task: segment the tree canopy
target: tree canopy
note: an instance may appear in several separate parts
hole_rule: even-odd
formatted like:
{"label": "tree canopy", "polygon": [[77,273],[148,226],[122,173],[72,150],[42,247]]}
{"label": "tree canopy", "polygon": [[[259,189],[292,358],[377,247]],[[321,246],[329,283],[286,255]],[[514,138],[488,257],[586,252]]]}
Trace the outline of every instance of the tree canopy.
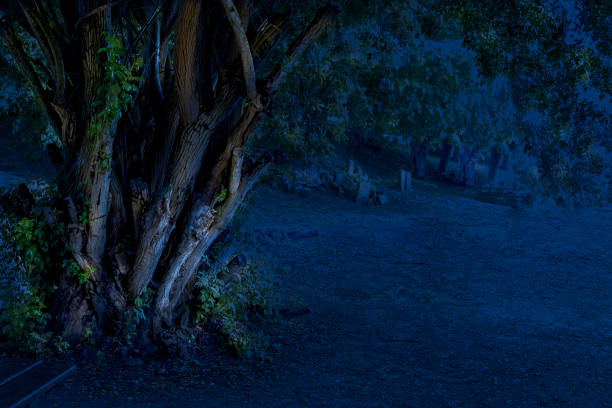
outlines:
{"label": "tree canopy", "polygon": [[[610,198],[593,184],[601,184],[602,159],[608,160],[610,119],[610,57],[607,37],[600,24],[610,12],[608,7],[589,2],[535,2],[531,1],[493,2],[364,2],[352,3],[340,16],[339,29],[331,33],[303,58],[281,96],[292,103],[280,104],[268,132],[300,141],[315,128],[322,135],[320,144],[330,140],[346,140],[355,129],[376,139],[409,142],[419,146],[424,142],[436,149],[449,135],[455,144],[473,145],[477,137],[482,154],[491,146],[518,146],[537,160],[540,174],[538,186],[547,195],[567,197],[566,201],[602,202]],[[469,122],[479,132],[465,132]],[[597,183],[584,183],[587,174]],[[309,112],[306,120],[299,119],[305,112]],[[537,124],[532,123],[535,116],[541,118]],[[555,170],[547,163],[554,162]],[[308,122],[308,131],[302,126]]]}

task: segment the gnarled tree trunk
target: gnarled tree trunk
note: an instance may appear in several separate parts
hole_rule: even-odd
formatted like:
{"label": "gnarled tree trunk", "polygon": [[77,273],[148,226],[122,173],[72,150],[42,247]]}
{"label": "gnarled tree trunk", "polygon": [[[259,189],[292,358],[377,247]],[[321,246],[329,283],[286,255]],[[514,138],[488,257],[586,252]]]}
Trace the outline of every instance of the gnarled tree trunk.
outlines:
{"label": "gnarled tree trunk", "polygon": [[[332,6],[322,7],[281,56],[276,65],[270,64],[271,52],[288,33],[284,30],[287,14],[278,9],[278,2],[242,0],[165,0],[122,3],[103,0],[49,1],[44,6],[33,0],[18,0],[19,8],[3,8],[8,19],[0,22],[0,34],[16,63],[33,90],[61,140],[63,160],[58,169],[66,181],[59,186],[65,200],[66,241],[78,266],[90,275],[88,286],[81,286],[63,272],[54,311],[56,320],[70,339],[78,339],[85,328],[117,330],[127,308],[143,295],[153,294],[150,321],[155,332],[165,326],[172,327],[201,260],[234,215],[246,195],[270,160],[268,154],[254,160],[245,156],[243,146],[272,102],[288,68],[338,13]],[[44,57],[38,61],[18,38],[16,24],[37,42]],[[143,67],[133,64],[140,59]]]}

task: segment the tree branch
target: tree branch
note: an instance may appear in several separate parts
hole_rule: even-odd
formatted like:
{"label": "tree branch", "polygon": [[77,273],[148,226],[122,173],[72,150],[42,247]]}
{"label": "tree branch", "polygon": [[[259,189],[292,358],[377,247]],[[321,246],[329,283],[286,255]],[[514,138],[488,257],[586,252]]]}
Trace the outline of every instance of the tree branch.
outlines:
{"label": "tree branch", "polygon": [[65,93],[65,73],[62,53],[59,45],[59,41],[51,28],[48,24],[48,19],[34,2],[30,0],[20,0],[19,3],[24,13],[29,24],[33,31],[44,54],[49,64],[53,65],[55,86],[55,99],[59,102],[63,101]]}
{"label": "tree branch", "polygon": [[248,41],[245,28],[241,22],[241,18],[232,0],[220,0],[224,8],[227,17],[234,33],[241,59],[244,79],[248,98],[252,103],[259,104],[257,96],[256,81],[256,77],[251,49]]}
{"label": "tree branch", "polygon": [[143,232],[136,253],[133,275],[130,282],[130,289],[133,296],[138,296],[150,283],[163,251],[175,226],[177,217],[184,207],[188,198],[192,193],[195,182],[202,165],[202,160],[207,149],[211,137],[218,129],[219,124],[225,119],[238,99],[237,91],[230,87],[225,93],[217,98],[217,103],[210,112],[202,112],[191,125],[185,127],[180,136],[176,147],[173,151],[173,156],[168,177],[164,178],[168,187],[161,192],[143,218],[143,222],[147,227]]}
{"label": "tree branch", "polygon": [[232,157],[232,161],[230,171],[229,187],[228,189],[230,197],[237,193],[241,180],[242,176],[243,156],[243,150],[241,147],[233,148]]}
{"label": "tree branch", "polygon": [[187,125],[193,122],[198,116],[201,100],[199,93],[197,63],[198,65],[198,29],[202,2],[198,0],[185,0],[181,6],[178,19],[178,25],[176,30],[175,55],[174,62],[177,94],[177,100],[183,124]]}
{"label": "tree branch", "polygon": [[131,55],[136,47],[138,42],[144,33],[149,27],[157,16],[161,10],[160,2],[158,1],[154,11],[151,14],[142,28],[138,33],[125,56],[124,60],[124,64],[127,64]]}
{"label": "tree branch", "polygon": [[165,43],[173,30],[178,16],[178,0],[165,0],[163,6],[164,12],[162,16],[160,36],[160,42]]}
{"label": "tree branch", "polygon": [[85,241],[85,228],[79,224],[78,216],[76,207],[71,197],[66,197],[65,200],[71,224],[68,225],[69,237],[69,243],[70,249],[78,265],[85,271],[92,271],[96,269],[95,263],[82,251]]}
{"label": "tree branch", "polygon": [[106,45],[107,41],[105,35],[111,28],[112,23],[110,10],[106,9],[87,21],[82,27],[82,51],[83,55],[82,64],[84,84],[84,91],[83,110],[87,118],[84,138],[82,142],[84,147],[83,161],[80,166],[78,180],[83,182],[86,193],[90,198],[88,213],[89,218],[88,231],[87,254],[98,264],[102,264],[106,242],[107,222],[110,206],[110,189],[113,148],[119,118],[117,117],[103,124],[102,129],[93,129],[92,124],[93,116],[96,110],[95,103],[98,99],[98,91],[104,82],[104,56],[97,51]]}
{"label": "tree branch", "polygon": [[199,195],[192,206],[189,221],[182,235],[176,251],[176,256],[171,259],[156,298],[155,307],[155,320],[153,324],[154,330],[158,330],[162,321],[169,324],[172,317],[172,312],[177,306],[184,288],[196,273],[202,257],[233,218],[233,216],[243,201],[245,196],[267,167],[269,160],[269,156],[265,156],[256,162],[250,172],[243,177],[234,194],[229,196],[225,202],[217,209],[213,209],[215,200],[211,203],[203,193]]}
{"label": "tree branch", "polygon": [[[137,296],[149,285],[162,253],[176,224],[176,218],[185,205],[185,199],[193,187],[196,176],[200,173],[201,162],[212,133],[216,131],[218,125],[228,114],[239,98],[234,87],[230,87],[220,95],[212,111],[201,113],[196,121],[187,127],[180,138],[174,156],[172,172],[168,180],[168,189],[159,197],[145,216],[145,222],[149,225],[139,243],[130,289],[133,296]],[[205,214],[204,208],[209,207],[214,200],[214,193],[222,179],[224,171],[232,156],[235,147],[241,147],[261,116],[263,106],[250,103],[233,130],[225,150],[215,166],[205,191],[194,198],[189,217],[188,228],[182,233],[179,247],[184,247],[186,252],[200,254],[208,248],[208,238],[200,239],[197,234],[193,235],[189,226],[203,223]],[[287,53],[290,58],[296,59],[338,12],[335,8],[327,7],[318,12],[314,20],[296,40]],[[164,298],[168,293],[168,287],[181,290],[193,274],[198,262],[193,256],[186,258],[181,254],[181,260],[171,261],[176,263],[167,269],[165,281]],[[254,177],[244,175],[236,192],[220,208],[229,215],[227,223],[254,181]],[[284,67],[280,67],[270,77],[267,83],[268,94],[273,94],[284,77]],[[194,28],[186,26],[187,16],[182,15],[179,19],[179,30],[182,25],[188,39]],[[194,67],[186,64],[190,57],[185,55],[177,59],[182,69]],[[196,0],[187,0],[181,13],[185,13],[185,8]],[[193,52],[187,48],[176,52],[185,53]],[[164,309],[168,306],[167,299],[161,301]],[[187,82],[187,77],[182,79],[183,88]],[[172,283],[178,279],[179,273],[181,277],[179,283]],[[185,48],[187,44],[186,40],[181,48]],[[256,171],[251,175],[257,175],[261,173]],[[175,266],[181,270],[174,270]]]}
{"label": "tree branch", "polygon": [[259,28],[252,42],[252,46],[254,62],[256,66],[256,71],[260,70],[262,65],[265,65],[265,60],[268,53],[274,46],[281,34],[284,30],[286,21],[288,16],[285,14],[276,14],[265,20],[265,21]]}
{"label": "tree branch", "polygon": [[254,105],[249,105],[247,109],[242,115],[238,122],[234,126],[232,130],[225,149],[219,157],[212,170],[208,180],[204,195],[211,200],[216,189],[218,189],[222,182],[223,175],[228,166],[233,154],[234,150],[243,146],[249,133],[248,130],[253,127],[250,125],[256,122],[262,111]]}
{"label": "tree branch", "polygon": [[318,10],[315,16],[309,25],[294,41],[287,51],[283,60],[278,63],[268,78],[267,83],[267,88],[268,94],[273,94],[277,91],[278,87],[283,81],[288,72],[287,66],[294,63],[318,36],[333,20],[337,15],[339,11],[336,7],[331,6],[327,6]]}
{"label": "tree branch", "polygon": [[45,92],[38,76],[27,55],[12,29],[9,23],[0,21],[0,34],[9,52],[15,61],[19,70],[25,78],[36,96],[44,111],[47,115],[54,129],[58,135],[61,135],[62,126],[61,122],[54,111],[50,101],[51,97]]}

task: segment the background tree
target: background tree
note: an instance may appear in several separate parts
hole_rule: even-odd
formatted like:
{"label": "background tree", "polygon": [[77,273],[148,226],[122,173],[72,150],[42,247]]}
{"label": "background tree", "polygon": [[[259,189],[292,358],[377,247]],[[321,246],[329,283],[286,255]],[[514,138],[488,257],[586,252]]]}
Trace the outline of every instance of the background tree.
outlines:
{"label": "background tree", "polygon": [[[568,195],[566,201],[591,196],[587,201],[601,202],[601,194],[592,189],[597,183],[586,183],[586,177],[598,181],[602,174],[601,160],[609,160],[610,109],[602,109],[602,104],[610,106],[610,51],[607,39],[609,28],[604,22],[610,13],[609,6],[589,1],[539,3],[526,0],[517,0],[501,4],[496,1],[431,2],[426,0],[403,2],[389,0],[384,2],[354,2],[339,19],[340,30],[327,37],[317,47],[327,70],[317,86],[320,94],[312,94],[305,102],[290,88],[281,90],[293,103],[278,106],[278,121],[285,117],[284,106],[303,103],[318,107],[320,113],[306,116],[304,120],[317,122],[331,141],[348,140],[353,134],[371,144],[381,146],[393,139],[412,146],[410,165],[414,174],[420,176],[424,174],[426,152],[437,150],[441,153],[439,170],[446,171],[453,144],[460,148],[459,133],[467,147],[477,135],[465,133],[464,112],[458,99],[473,91],[471,98],[481,99],[480,111],[474,118],[474,126],[482,129],[479,146],[471,156],[466,148],[460,156],[467,159],[471,170],[480,157],[489,155],[490,179],[495,179],[502,155],[510,153],[501,151],[510,139],[517,155],[521,149],[537,160],[539,176],[532,187],[547,195]],[[533,112],[546,116],[547,132],[530,138],[520,121]],[[302,60],[289,83],[308,82],[315,72],[308,61]],[[561,147],[563,138],[584,141],[571,144],[554,158],[542,142]],[[569,173],[563,177],[551,174],[551,168],[543,163],[562,160]],[[299,132],[288,132],[295,140],[302,140]],[[565,181],[583,179],[583,187]],[[341,139],[332,129],[349,132]],[[495,83],[504,83],[503,90],[495,89]],[[330,99],[336,104],[329,109],[325,108]],[[276,129],[284,129],[282,123],[276,123]],[[403,151],[406,147],[399,144],[395,146]]]}
{"label": "background tree", "polygon": [[[524,0],[516,0],[502,4],[494,1],[441,2],[431,9],[437,9],[433,14],[457,21],[465,46],[476,52],[480,76],[492,79],[500,75],[506,76],[512,85],[513,102],[521,114],[543,117],[543,121],[527,124],[520,145],[529,155],[537,159],[539,176],[536,187],[539,191],[556,198],[558,202],[602,203],[608,199],[601,190],[604,162],[610,163],[609,133],[611,119],[609,26],[601,23],[610,17],[611,7],[605,2],[578,1],[562,2],[535,2]],[[435,32],[441,20],[434,19],[430,29]]]}
{"label": "background tree", "polygon": [[40,109],[32,92],[23,81],[15,67],[12,59],[0,41],[0,126],[2,130],[0,137],[3,144],[19,152],[34,161],[39,161],[44,158],[44,145],[56,139],[53,130],[48,125],[47,118]]}
{"label": "background tree", "polygon": [[499,78],[491,82],[483,81],[476,77],[472,77],[469,86],[463,94],[457,99],[455,116],[463,123],[459,137],[461,150],[459,157],[460,181],[467,185],[475,186],[475,164],[481,154],[493,155],[491,167],[488,178],[493,180],[501,159],[501,154],[505,152],[509,143],[518,141],[519,125],[518,121],[519,115],[513,103],[508,81]]}

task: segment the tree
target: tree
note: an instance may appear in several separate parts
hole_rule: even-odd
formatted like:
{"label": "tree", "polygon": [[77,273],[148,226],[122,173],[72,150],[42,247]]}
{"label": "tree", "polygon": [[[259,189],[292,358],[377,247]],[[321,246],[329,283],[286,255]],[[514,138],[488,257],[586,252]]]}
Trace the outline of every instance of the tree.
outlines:
{"label": "tree", "polygon": [[339,141],[345,141],[351,136],[371,146],[392,145],[411,145],[413,154],[411,166],[416,177],[425,177],[425,154],[430,147],[437,147],[446,132],[450,133],[456,125],[453,120],[452,111],[459,90],[466,86],[465,71],[470,69],[471,56],[456,40],[451,44],[422,37],[418,13],[427,13],[425,2],[350,2],[337,22],[340,27],[317,44],[299,64],[300,69],[291,74],[292,79],[282,87],[280,96],[284,102],[277,105],[274,117],[266,123],[266,138],[271,134],[281,136],[281,140],[309,141],[315,132],[320,145],[326,146]]}
{"label": "tree", "polygon": [[[545,193],[556,196],[564,192],[571,195],[563,201],[578,199],[583,203],[589,202],[590,189],[598,202],[599,189],[592,190],[593,183],[583,182],[600,178],[603,155],[599,154],[602,146],[609,145],[609,129],[612,117],[602,106],[610,103],[610,65],[609,28],[610,5],[606,2],[580,0],[565,2],[535,2],[527,0],[514,0],[506,2],[465,0],[460,2],[439,2],[434,8],[438,10],[439,15],[458,22],[465,45],[476,53],[480,76],[491,79],[504,74],[512,84],[513,102],[522,114],[536,113],[545,117],[546,130],[522,132],[525,138],[521,141],[527,153],[537,158],[540,184]],[[432,32],[440,26],[443,30],[446,19],[433,19]],[[583,96],[587,90],[596,96],[591,100]],[[592,101],[598,99],[604,103]]]}
{"label": "tree", "polygon": [[[489,176],[494,180],[507,140],[514,140],[513,146],[523,150],[542,164],[554,159],[563,160],[564,166],[579,171],[580,166],[588,171],[579,177],[598,177],[601,167],[595,162],[577,166],[598,157],[601,145],[610,146],[609,137],[610,116],[602,115],[601,109],[581,96],[582,88],[610,103],[610,68],[609,25],[605,23],[610,13],[608,2],[578,0],[574,2],[534,2],[530,0],[494,1],[362,1],[354,0],[339,20],[340,28],[317,46],[317,57],[302,62],[282,95],[288,102],[277,107],[276,123],[272,127],[278,133],[299,141],[314,128],[321,131],[319,139],[332,142],[341,138],[341,132],[358,135],[370,144],[381,145],[393,140],[412,145],[411,166],[416,176],[424,176],[426,150],[441,147],[440,172],[446,171],[452,145],[465,144],[462,156],[472,174],[478,154],[491,154]],[[547,158],[553,151],[523,132],[516,120],[533,110],[549,118],[548,144],[563,144],[567,138],[584,141],[569,144],[562,155]],[[482,107],[475,123],[481,129],[478,149],[472,151],[475,134],[465,132],[464,112],[457,110],[459,93],[469,93],[480,86],[488,113]],[[551,166],[540,166],[537,189],[553,195],[564,189],[578,190],[557,176],[550,174]],[[504,92],[496,97],[490,83],[506,81]],[[599,131],[590,131],[579,122],[598,122]],[[575,2],[576,11],[567,10]],[[584,31],[585,35],[573,35],[577,31]],[[597,154],[585,154],[590,149]]]}
{"label": "tree", "polygon": [[400,94],[401,106],[400,104],[399,126],[406,140],[409,140],[411,148],[411,166],[414,177],[423,179],[426,174],[427,153],[431,147],[442,147],[461,126],[461,116],[457,112],[457,102],[462,90],[467,88],[470,71],[470,56],[457,44],[440,42],[429,40],[421,40],[411,51],[405,65],[401,71]]}
{"label": "tree", "polygon": [[[255,159],[246,157],[243,146],[270,106],[291,65],[336,16],[338,10],[330,5],[320,8],[307,26],[296,36],[288,12],[291,5],[279,6],[273,1],[227,0],[171,0],[124,2],[100,0],[58,1],[17,0],[2,3],[0,35],[17,67],[32,90],[62,143],[50,149],[61,152],[59,191],[64,201],[56,225],[65,226],[61,235],[78,267],[78,281],[63,271],[55,278],[59,286],[52,309],[58,330],[74,341],[90,330],[116,331],[127,308],[141,303],[146,295],[153,293],[149,322],[152,333],[156,335],[165,327],[175,327],[176,312],[187,298],[202,258],[232,218],[243,199],[269,161],[268,154]],[[294,38],[285,50],[276,50],[290,35]]]}
{"label": "tree", "polygon": [[470,85],[467,89],[458,99],[454,114],[463,124],[460,135],[461,151],[459,155],[460,175],[460,181],[467,185],[473,186],[475,182],[475,166],[479,155],[484,149],[487,153],[491,150],[494,162],[490,171],[490,178],[494,180],[502,151],[506,144],[512,141],[518,131],[518,115],[512,101],[508,82],[499,77],[494,81],[487,83],[478,78],[471,78]]}
{"label": "tree", "polygon": [[29,88],[24,84],[19,75],[12,65],[9,57],[0,42],[0,126],[3,130],[1,138],[3,142],[19,150],[19,152],[36,161],[42,159],[44,152],[41,148],[43,141],[54,140],[53,132],[48,126],[47,119],[40,109]]}

